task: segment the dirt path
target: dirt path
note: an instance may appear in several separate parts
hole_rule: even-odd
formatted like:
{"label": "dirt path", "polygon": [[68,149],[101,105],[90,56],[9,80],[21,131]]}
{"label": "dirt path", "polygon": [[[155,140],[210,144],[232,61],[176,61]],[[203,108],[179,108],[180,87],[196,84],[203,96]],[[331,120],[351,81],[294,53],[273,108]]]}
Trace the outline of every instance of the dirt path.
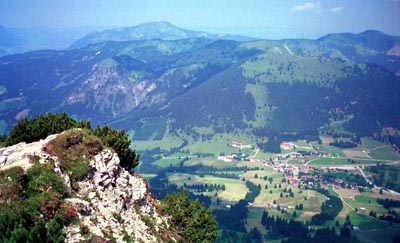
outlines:
{"label": "dirt path", "polygon": [[259,151],[260,150],[257,150],[254,155],[250,156],[250,158],[255,158],[257,155]]}
{"label": "dirt path", "polygon": [[335,190],[335,187],[332,187],[332,190],[339,195],[339,197],[342,201],[342,202],[352,209],[353,210],[355,210],[355,208],[354,208],[343,199],[340,193]]}
{"label": "dirt path", "polygon": [[388,145],[381,145],[383,146],[376,147],[372,149],[371,150],[371,151],[379,149],[384,147],[388,147]]}
{"label": "dirt path", "polygon": [[317,158],[313,159],[312,159],[308,161],[303,165],[308,166],[309,163],[313,161],[319,159]]}

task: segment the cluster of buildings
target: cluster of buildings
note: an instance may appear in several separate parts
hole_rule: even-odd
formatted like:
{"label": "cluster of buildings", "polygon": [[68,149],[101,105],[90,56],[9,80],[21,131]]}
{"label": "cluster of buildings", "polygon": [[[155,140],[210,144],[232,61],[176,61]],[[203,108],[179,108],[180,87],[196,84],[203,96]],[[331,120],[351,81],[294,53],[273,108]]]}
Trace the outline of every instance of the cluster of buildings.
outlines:
{"label": "cluster of buildings", "polygon": [[246,145],[240,142],[234,141],[232,141],[229,145],[230,147],[242,149],[247,148],[251,149],[252,148],[254,147],[251,145]]}
{"label": "cluster of buildings", "polygon": [[[334,156],[333,154],[328,152],[319,151],[317,152],[310,152],[304,153],[296,152],[292,152],[284,154],[282,154],[282,158],[284,159],[291,158],[296,158],[311,159],[315,159],[320,157],[333,158]],[[302,160],[303,162],[305,161],[303,160]]]}
{"label": "cluster of buildings", "polygon": [[[222,160],[226,162],[231,162],[232,160],[245,161],[254,161],[250,159],[250,155],[243,153],[232,153],[228,155],[222,155],[217,158],[220,160]],[[235,141],[233,141],[228,145],[231,147],[241,149],[245,149],[245,148],[249,149],[253,149],[254,152],[257,153],[261,150],[260,149],[257,145],[255,146],[250,145],[246,145],[243,143]]]}
{"label": "cluster of buildings", "polygon": [[303,187],[314,188],[318,187],[323,189],[327,189],[331,185],[335,186],[337,189],[342,187],[356,190],[360,187],[357,185],[347,183],[341,179],[333,177],[324,176],[324,173],[344,172],[347,169],[338,167],[338,168],[319,167],[313,166],[302,166],[298,167],[294,165],[280,164],[274,164],[273,169],[279,172],[283,173],[287,181],[290,181],[293,185]]}
{"label": "cluster of buildings", "polygon": [[281,142],[280,147],[282,149],[288,150],[289,149],[296,149],[296,144],[293,142]]}
{"label": "cluster of buildings", "polygon": [[220,160],[222,160],[226,162],[231,162],[232,160],[245,161],[250,161],[249,156],[249,155],[242,153],[231,153],[233,154],[226,155],[222,155],[217,158]]}

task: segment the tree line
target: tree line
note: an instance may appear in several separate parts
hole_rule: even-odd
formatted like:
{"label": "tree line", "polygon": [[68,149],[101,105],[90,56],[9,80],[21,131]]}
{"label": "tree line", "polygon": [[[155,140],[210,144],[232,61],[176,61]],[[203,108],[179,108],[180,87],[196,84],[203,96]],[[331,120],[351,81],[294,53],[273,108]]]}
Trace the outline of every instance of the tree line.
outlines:
{"label": "tree line", "polygon": [[10,146],[22,142],[29,143],[43,139],[52,134],[60,133],[73,128],[78,128],[87,129],[94,135],[101,139],[105,146],[112,148],[118,155],[120,159],[120,165],[129,170],[135,168],[139,163],[140,155],[130,148],[131,141],[124,130],[114,130],[106,124],[92,128],[90,121],[84,120],[78,121],[70,117],[65,113],[54,114],[50,113],[44,115],[40,115],[30,120],[26,118],[21,119],[10,132],[5,141],[5,146]]}

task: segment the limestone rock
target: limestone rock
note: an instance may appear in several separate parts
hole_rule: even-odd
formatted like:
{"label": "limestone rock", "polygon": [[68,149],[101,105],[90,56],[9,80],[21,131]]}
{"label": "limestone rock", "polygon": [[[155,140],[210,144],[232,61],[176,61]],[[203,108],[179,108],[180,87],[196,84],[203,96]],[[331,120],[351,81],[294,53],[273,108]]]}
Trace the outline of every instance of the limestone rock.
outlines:
{"label": "limestone rock", "polygon": [[119,243],[126,242],[126,238],[130,237],[134,242],[163,242],[164,238],[169,242],[175,240],[167,236],[166,219],[158,214],[155,208],[157,201],[150,195],[147,182],[137,174],[126,170],[120,166],[120,161],[117,155],[110,150],[104,150],[91,158],[89,162],[90,171],[85,180],[79,182],[79,191],[74,191],[71,187],[71,180],[67,174],[63,174],[57,157],[51,153],[52,149],[47,149],[46,145],[58,135],[51,135],[45,139],[34,143],[21,143],[8,147],[0,149],[0,170],[7,169],[14,166],[21,166],[25,171],[34,165],[30,161],[35,157],[41,163],[54,163],[56,173],[60,175],[64,183],[70,190],[71,198],[66,199],[67,203],[74,206],[78,213],[80,224],[72,224],[65,228],[66,236],[65,242],[81,242],[86,240],[85,232],[81,232],[83,227],[88,231],[90,235],[99,240],[96,242],[110,242],[111,236]]}
{"label": "limestone rock", "polygon": [[[129,172],[119,165],[120,161],[117,155],[109,150],[104,150],[93,157],[90,161],[91,176],[87,179],[79,183],[79,189],[76,193],[77,197],[90,199],[90,203],[79,199],[71,201],[80,214],[79,215],[80,222],[87,227],[92,234],[103,238],[107,238],[111,235],[115,238],[117,242],[125,242],[126,235],[131,236],[134,242],[162,242],[157,236],[157,232],[164,227],[164,223],[165,219],[158,215],[155,209],[156,200],[150,195],[146,181],[136,173]],[[76,232],[75,226],[70,226],[66,228],[67,236],[66,242],[79,242]]]}
{"label": "limestone rock", "polygon": [[0,148],[0,170],[7,169],[16,166],[20,166],[25,170],[29,169],[32,165],[30,162],[31,159],[35,157],[39,158],[42,163],[50,156],[41,149],[49,142],[54,139],[58,135],[49,135],[46,139],[31,143],[26,143],[22,142],[8,147]]}

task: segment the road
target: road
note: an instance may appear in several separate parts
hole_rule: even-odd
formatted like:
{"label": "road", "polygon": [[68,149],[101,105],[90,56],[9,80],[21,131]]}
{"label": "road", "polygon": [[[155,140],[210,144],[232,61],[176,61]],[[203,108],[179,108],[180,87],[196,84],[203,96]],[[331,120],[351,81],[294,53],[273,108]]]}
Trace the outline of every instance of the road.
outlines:
{"label": "road", "polygon": [[372,186],[375,188],[379,188],[371,182],[367,177],[363,171],[359,166],[356,166],[356,169],[358,169],[368,184],[374,185]]}
{"label": "road", "polygon": [[[386,193],[391,194],[397,197],[400,197],[400,193],[393,190],[387,190],[382,187],[377,186],[370,181],[365,174],[362,169],[358,166],[355,167],[360,171],[360,172],[366,181],[368,183],[373,185],[373,188],[381,190],[379,189],[381,189]],[[396,161],[397,163],[399,162],[397,161]]]}
{"label": "road", "polygon": [[340,193],[336,191],[334,186],[332,186],[333,191],[338,194],[340,199],[341,199],[344,204],[345,204],[353,210],[355,210],[355,208],[354,208],[343,199]]}

